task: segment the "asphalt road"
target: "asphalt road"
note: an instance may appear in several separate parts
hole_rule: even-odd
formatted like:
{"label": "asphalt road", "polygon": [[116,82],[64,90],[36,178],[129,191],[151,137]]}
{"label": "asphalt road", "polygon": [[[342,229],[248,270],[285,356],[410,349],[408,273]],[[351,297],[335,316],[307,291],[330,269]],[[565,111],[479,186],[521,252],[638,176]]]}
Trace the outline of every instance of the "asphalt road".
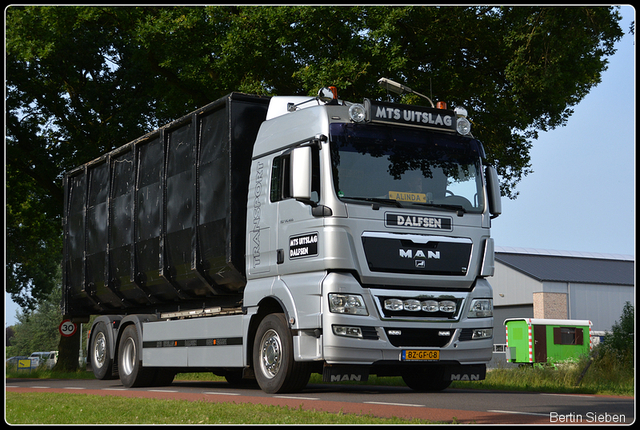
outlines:
{"label": "asphalt road", "polygon": [[635,399],[627,397],[534,393],[449,389],[439,393],[417,393],[405,387],[392,387],[353,385],[308,385],[301,393],[282,395],[273,395],[262,392],[258,387],[235,388],[224,382],[209,382],[175,381],[170,385],[162,387],[126,389],[118,380],[60,380],[6,379],[6,391],[21,392],[31,391],[77,393],[100,395],[196,400],[216,402],[255,403],[346,413],[367,414],[384,417],[417,418],[441,422],[475,423],[482,424],[571,424],[609,424],[620,422],[629,424],[635,422]]}

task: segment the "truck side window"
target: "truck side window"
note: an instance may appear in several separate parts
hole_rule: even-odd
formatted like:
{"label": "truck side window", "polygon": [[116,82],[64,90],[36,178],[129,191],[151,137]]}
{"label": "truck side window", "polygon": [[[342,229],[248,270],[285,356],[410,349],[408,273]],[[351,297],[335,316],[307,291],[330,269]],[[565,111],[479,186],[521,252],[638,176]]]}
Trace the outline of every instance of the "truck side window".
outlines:
{"label": "truck side window", "polygon": [[286,154],[274,158],[272,167],[271,178],[271,183],[270,198],[271,202],[277,202],[285,199],[290,198],[290,186],[289,182],[290,180],[290,154]]}
{"label": "truck side window", "polygon": [[[276,202],[291,198],[290,191],[290,154],[286,153],[274,158],[272,166],[271,179],[270,198],[271,202]],[[312,189],[311,200],[316,203],[319,202],[320,190],[320,171],[319,152],[315,147],[312,151]]]}
{"label": "truck side window", "polygon": [[319,150],[316,148],[312,148],[312,175],[311,200],[317,204],[320,200],[320,161]]}

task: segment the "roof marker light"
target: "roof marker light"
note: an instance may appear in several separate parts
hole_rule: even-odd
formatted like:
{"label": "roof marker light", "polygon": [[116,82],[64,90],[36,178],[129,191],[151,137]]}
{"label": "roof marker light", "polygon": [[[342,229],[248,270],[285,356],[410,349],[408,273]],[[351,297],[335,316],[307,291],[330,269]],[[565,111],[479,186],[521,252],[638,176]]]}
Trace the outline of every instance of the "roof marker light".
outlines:
{"label": "roof marker light", "polygon": [[457,106],[454,110],[457,117],[456,129],[460,135],[465,135],[470,134],[471,125],[470,121],[466,118],[467,114],[467,110],[462,106]]}
{"label": "roof marker light", "polygon": [[365,121],[366,117],[366,110],[364,106],[360,104],[352,104],[349,108],[349,116],[351,120],[357,123],[360,123]]}

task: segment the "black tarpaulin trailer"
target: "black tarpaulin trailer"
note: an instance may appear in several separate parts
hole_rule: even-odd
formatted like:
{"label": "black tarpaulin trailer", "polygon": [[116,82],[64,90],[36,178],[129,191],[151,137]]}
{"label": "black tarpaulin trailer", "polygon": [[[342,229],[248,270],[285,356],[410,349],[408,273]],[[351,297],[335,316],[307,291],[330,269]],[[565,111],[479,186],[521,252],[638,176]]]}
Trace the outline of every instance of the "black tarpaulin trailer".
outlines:
{"label": "black tarpaulin trailer", "polygon": [[65,174],[64,187],[63,314],[68,317],[87,317],[92,314],[137,313],[152,313],[209,306],[238,301],[245,283],[244,255],[247,195],[252,149],[261,124],[265,119],[270,98],[233,93]]}

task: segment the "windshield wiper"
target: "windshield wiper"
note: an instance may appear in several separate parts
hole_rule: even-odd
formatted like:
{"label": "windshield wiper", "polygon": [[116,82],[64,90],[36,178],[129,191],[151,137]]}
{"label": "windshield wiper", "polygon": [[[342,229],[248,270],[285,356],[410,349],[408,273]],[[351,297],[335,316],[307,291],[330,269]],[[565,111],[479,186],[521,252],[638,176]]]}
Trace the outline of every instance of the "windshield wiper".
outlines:
{"label": "windshield wiper", "polygon": [[427,203],[417,202],[416,205],[431,207],[443,209],[447,210],[456,211],[458,216],[462,216],[463,214],[467,212],[467,210],[461,205],[448,204],[432,203]]}
{"label": "windshield wiper", "polygon": [[370,197],[353,197],[349,196],[347,197],[342,197],[342,199],[348,199],[368,202],[381,204],[394,206],[397,207],[402,208],[403,206],[399,201],[391,199],[380,198]]}

